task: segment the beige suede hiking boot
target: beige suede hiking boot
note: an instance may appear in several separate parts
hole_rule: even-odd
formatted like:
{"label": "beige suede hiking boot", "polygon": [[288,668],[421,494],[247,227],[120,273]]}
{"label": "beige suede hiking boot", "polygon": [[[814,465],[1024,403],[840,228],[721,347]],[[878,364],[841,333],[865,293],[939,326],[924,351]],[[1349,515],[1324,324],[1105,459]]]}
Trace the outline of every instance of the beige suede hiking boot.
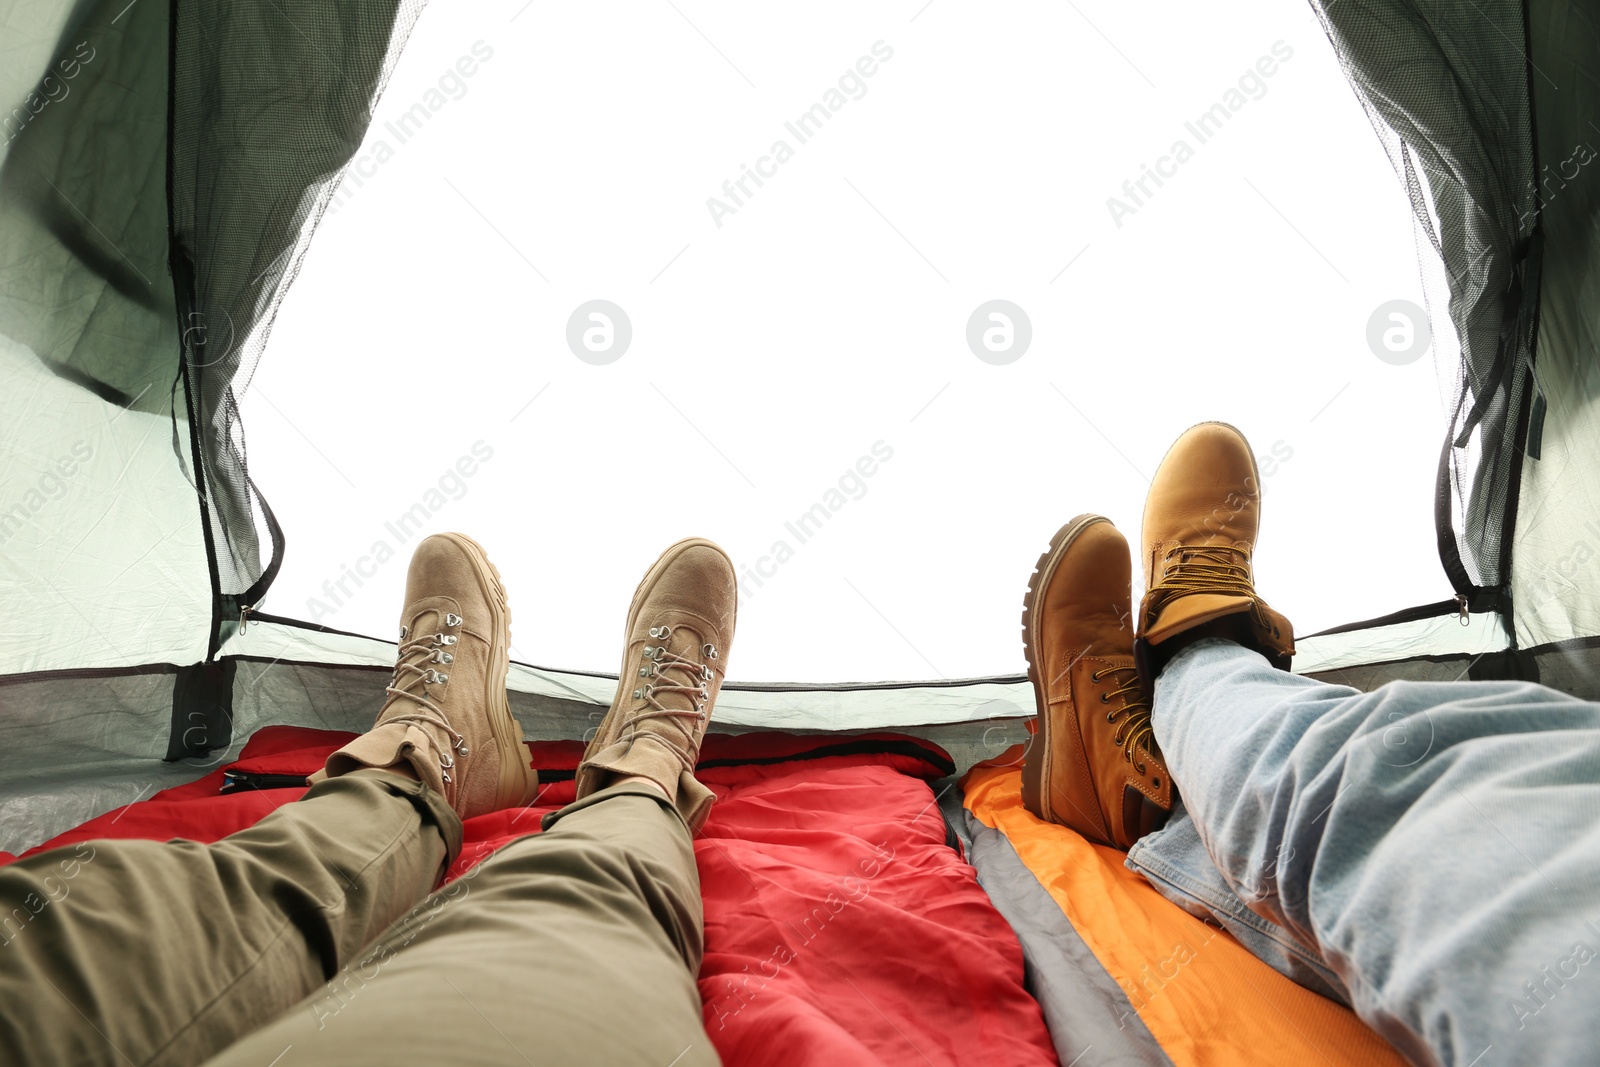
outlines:
{"label": "beige suede hiking boot", "polygon": [[1293,628],[1284,616],[1270,608],[1254,589],[1252,557],[1259,526],[1261,485],[1255,457],[1242,432],[1222,422],[1204,422],[1185,431],[1169,449],[1151,484],[1143,516],[1142,545],[1146,592],[1140,606],[1136,655],[1147,688],[1181,642],[1173,639],[1203,627],[1254,648],[1280,669],[1288,670],[1294,650]]}
{"label": "beige suede hiking boot", "polygon": [[506,693],[510,613],[500,575],[479,545],[460,533],[445,533],[430,536],[418,544],[410,563],[396,668],[373,729],[332,754],[314,781],[366,767],[391,768],[402,763],[446,799],[463,819],[534,801],[539,786],[520,727],[511,715]]}
{"label": "beige suede hiking boot", "polygon": [[1029,582],[1022,617],[1024,650],[1037,701],[1037,731],[1025,751],[1022,775],[1023,806],[1038,817],[1070,827],[1092,841],[1124,849],[1164,823],[1172,805],[1172,783],[1150,727],[1150,707],[1143,699],[1133,654],[1130,554],[1126,540],[1106,518],[1090,514],[1075,517],[1055,534]]}
{"label": "beige suede hiking boot", "polygon": [[616,697],[588,747],[574,779],[579,800],[625,776],[643,776],[661,787],[694,832],[704,823],[715,796],[693,774],[702,739],[724,677],[736,616],[736,572],[725,552],[709,540],[690,538],[671,545],[647,572],[635,592],[625,626],[625,645]]}

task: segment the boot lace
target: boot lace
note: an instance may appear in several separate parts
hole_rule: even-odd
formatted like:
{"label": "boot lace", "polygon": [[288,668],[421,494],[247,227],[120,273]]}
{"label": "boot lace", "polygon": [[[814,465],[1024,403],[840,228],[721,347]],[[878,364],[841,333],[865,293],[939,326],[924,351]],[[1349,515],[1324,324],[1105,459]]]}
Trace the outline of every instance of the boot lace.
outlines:
{"label": "boot lace", "polygon": [[[466,756],[469,750],[464,738],[453,726],[428,689],[429,685],[447,686],[450,676],[433,665],[450,665],[455,658],[448,648],[457,644],[458,636],[443,631],[413,636],[406,640],[408,628],[402,627],[402,637],[393,678],[385,691],[389,698],[387,708],[402,700],[412,704],[411,710],[379,717],[384,724],[401,723],[419,726],[433,734],[438,741],[441,736],[449,743],[439,743],[439,758],[443,783],[453,782],[449,770],[455,766],[454,754]],[[444,629],[457,629],[461,624],[461,617],[448,612],[443,619]]]}
{"label": "boot lace", "polygon": [[1241,549],[1225,546],[1193,546],[1177,545],[1167,551],[1161,580],[1151,586],[1147,617],[1153,616],[1173,600],[1194,593],[1234,594],[1247,597],[1252,601],[1251,616],[1258,626],[1270,631],[1272,623],[1265,613],[1265,602],[1257,595],[1252,582],[1248,555]]}
{"label": "boot lace", "polygon": [[[629,719],[629,738],[647,736],[669,751],[692,773],[696,764],[699,746],[696,735],[708,720],[706,705],[710,698],[709,686],[714,674],[708,662],[718,658],[718,650],[710,642],[674,651],[666,644],[678,627],[663,625],[649,629],[649,636],[660,640],[661,644],[643,648],[645,661],[638,671],[638,677],[652,679],[633,691],[633,699],[645,701],[650,710],[636,712]],[[664,720],[681,732],[683,744],[662,731],[641,732],[638,727],[647,720]],[[662,702],[662,697],[674,694],[688,699],[689,707],[670,707]],[[685,653],[698,653],[701,659],[697,660]]]}
{"label": "boot lace", "polygon": [[1124,698],[1107,713],[1107,722],[1118,726],[1112,740],[1123,749],[1125,759],[1141,774],[1146,774],[1146,765],[1138,753],[1142,752],[1154,758],[1161,758],[1151,723],[1151,709],[1144,700],[1136,668],[1129,665],[1108,667],[1092,672],[1091,680],[1097,684],[1105,676],[1116,676],[1119,685],[1100,694],[1100,703],[1109,704],[1118,696]]}

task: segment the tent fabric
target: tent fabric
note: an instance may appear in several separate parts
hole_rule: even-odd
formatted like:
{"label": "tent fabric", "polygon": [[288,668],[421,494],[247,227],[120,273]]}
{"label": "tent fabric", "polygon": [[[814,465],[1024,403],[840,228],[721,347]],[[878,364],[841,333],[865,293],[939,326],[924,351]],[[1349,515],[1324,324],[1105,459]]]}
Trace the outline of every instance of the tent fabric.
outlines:
{"label": "tent fabric", "polygon": [[[1019,675],[984,679],[959,679],[946,682],[878,682],[849,684],[755,684],[734,682],[723,687],[717,705],[718,723],[785,730],[807,729],[890,728],[1031,715],[1034,699],[1025,679]],[[391,641],[323,631],[306,626],[269,621],[251,621],[243,635],[232,633],[223,648],[225,654],[250,657],[263,662],[297,662],[393,668],[396,645]],[[506,685],[513,692],[608,706],[616,691],[616,675],[558,670],[513,662]]]}
{"label": "tent fabric", "polygon": [[[225,5],[0,0],[0,23],[8,27],[0,129],[0,371],[6,383],[0,428],[7,464],[0,471],[0,540],[13,610],[38,610],[40,619],[22,633],[0,632],[0,673],[196,662],[210,655],[218,619],[259,598],[273,575],[281,538],[249,478],[236,406],[323,208],[370,123],[371,111],[422,4],[416,0],[328,4],[283,0]],[[272,552],[262,552],[262,526],[271,532]]]}
{"label": "tent fabric", "polygon": [[[1125,1030],[1136,1021],[1153,1037],[1166,1061],[1182,1067],[1313,1062],[1335,1065],[1399,1065],[1405,1061],[1347,1008],[1297,985],[1254,957],[1232,936],[1170,902],[1125,865],[1122,852],[1090,843],[1072,830],[1036,818],[1021,805],[1020,748],[991,763],[973,768],[963,779],[965,803],[974,821],[1005,838],[1024,870],[998,862],[1005,850],[974,851],[974,860],[984,884],[1011,901],[1024,900],[1039,885],[1057,907],[1054,929],[1034,922],[1015,924],[1031,968],[1056,968],[1048,980],[1059,989],[1077,989],[1084,1000],[1102,1005],[1111,1018],[1095,1020],[1077,1041],[1089,1042],[1113,1025],[1132,1062],[1162,1062]],[[1067,948],[1075,938],[1087,946],[1090,957]],[[1047,1012],[1061,997],[1046,996]],[[1061,973],[1070,964],[1079,973]]]}
{"label": "tent fabric", "polygon": [[[0,323],[0,435],[7,459],[0,466],[0,584],[5,602],[0,624],[0,675],[195,662],[205,657],[212,610],[206,555],[193,492],[172,457],[170,412],[113,403],[54,371],[31,350],[6,340]],[[0,265],[0,292],[7,288],[7,271]]]}
{"label": "tent fabric", "polygon": [[6,108],[0,118],[0,331],[31,352],[52,371],[111,402],[149,412],[162,411],[173,381],[178,333],[172,290],[166,276],[167,226],[165,175],[168,68],[168,20],[162,6],[146,4],[122,13],[117,3],[45,2],[0,4],[2,23],[20,32],[7,35]]}
{"label": "tent fabric", "polygon": [[[1014,1067],[1058,1062],[1039,1005],[1024,987],[1022,952],[1016,938],[948,839],[930,782],[948,775],[953,765],[938,747],[910,736],[887,734],[845,739],[764,733],[708,737],[698,773],[719,798],[695,845],[706,911],[706,955],[699,979],[708,1034],[729,1067],[780,1064],[993,1064]],[[103,837],[216,841],[302,795],[304,787],[256,788],[306,776],[351,734],[276,726],[255,733],[237,761],[200,779],[99,817],[46,843],[42,849]],[[447,877],[457,878],[500,846],[537,829],[540,816],[570,800],[581,743],[557,742],[531,746],[544,785],[536,805],[467,820],[463,851]]]}
{"label": "tent fabric", "polygon": [[1600,350],[1600,138],[1593,119],[1600,111],[1600,84],[1594,69],[1600,50],[1600,21],[1592,7],[1538,0],[1528,5],[1539,167],[1537,181],[1544,246],[1534,407],[1523,469],[1512,569],[1518,641],[1532,647],[1600,634],[1600,520],[1600,411],[1600,380],[1595,353]]}
{"label": "tent fabric", "polygon": [[[718,721],[723,724],[789,730],[859,728],[887,729],[1032,716],[1036,700],[1024,674],[936,682],[918,681],[816,685],[731,683],[725,686],[718,703]],[[1386,661],[1426,656],[1471,656],[1503,650],[1508,644],[1499,615],[1472,612],[1464,626],[1452,607],[1449,614],[1297,639],[1296,671],[1320,674]],[[392,668],[396,646],[391,642],[271,618],[251,621],[242,635],[232,627],[222,653],[258,661]],[[512,693],[608,706],[616,687],[615,675],[567,671],[513,662],[507,684]]]}
{"label": "tent fabric", "polygon": [[1437,513],[1441,560],[1458,593],[1474,597],[1479,590],[1503,591],[1509,580],[1512,534],[1507,522],[1515,514],[1530,391],[1540,263],[1529,65],[1522,0],[1474,0],[1469,10],[1450,0],[1311,0],[1343,67],[1410,198],[1450,424],[1439,473]]}
{"label": "tent fabric", "polygon": [[175,670],[167,666],[124,670],[76,672],[70,676],[0,677],[0,850],[16,852],[53,836],[100,812],[116,810],[167,788],[191,782],[204,770],[163,762]]}
{"label": "tent fabric", "polygon": [[179,332],[167,269],[165,165],[168,63],[166,14],[160,5],[0,3],[0,23],[8,27],[0,79],[8,93],[0,117],[0,412],[0,575],[5,593],[5,624],[0,627],[0,673],[194,662],[205,655],[211,610],[205,550],[192,491],[173,452],[175,432],[188,439],[181,412],[175,431],[171,406]]}
{"label": "tent fabric", "polygon": [[260,598],[269,584],[283,546],[275,529],[270,557],[262,559],[257,516],[274,526],[250,479],[237,403],[267,342],[278,307],[297,272],[321,213],[367,131],[372,108],[423,5],[419,0],[343,0],[272,0],[268,3],[199,4],[173,0],[170,159],[171,259],[186,389],[215,568],[216,590],[231,617]]}

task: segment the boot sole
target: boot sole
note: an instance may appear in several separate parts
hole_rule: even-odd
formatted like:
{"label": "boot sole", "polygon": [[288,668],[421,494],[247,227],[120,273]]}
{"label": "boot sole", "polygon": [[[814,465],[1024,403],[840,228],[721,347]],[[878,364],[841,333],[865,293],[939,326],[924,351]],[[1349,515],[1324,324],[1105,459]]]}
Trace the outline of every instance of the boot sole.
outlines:
{"label": "boot sole", "polygon": [[506,686],[509,667],[509,629],[512,617],[507,594],[499,572],[481,545],[466,535],[452,532],[440,535],[456,543],[471,560],[481,588],[494,609],[493,636],[490,652],[490,673],[487,697],[487,716],[491,732],[503,760],[506,753],[516,752],[522,756],[523,780],[520,784],[507,782],[503,767],[497,784],[497,808],[524,806],[533,800],[537,792],[537,773],[530,768],[520,726],[510,712]]}
{"label": "boot sole", "polygon": [[1038,749],[1038,755],[1031,760],[1024,758],[1022,777],[1023,796],[1031,795],[1038,797],[1039,817],[1055,823],[1049,798],[1050,781],[1047,766],[1050,749],[1049,706],[1039,639],[1035,627],[1037,607],[1049,582],[1065,553],[1084,531],[1097,522],[1111,522],[1105,517],[1089,512],[1075,517],[1057,531],[1043,554],[1039,557],[1025,593],[1022,615],[1023,652],[1028,666],[1028,676],[1035,692],[1037,729],[1031,741]]}
{"label": "boot sole", "polygon": [[[639,610],[660,577],[682,552],[691,547],[708,547],[727,559],[727,554],[719,545],[705,538],[692,537],[683,539],[669,546],[641,579],[633,595],[624,626],[623,658],[619,668],[618,688],[611,704],[585,751],[584,759],[608,746],[616,739],[617,725],[622,720],[622,709],[632,701],[624,698],[632,690],[628,670],[631,657],[631,638]],[[736,627],[737,599],[735,595],[732,625]],[[737,573],[729,560],[730,571]]]}

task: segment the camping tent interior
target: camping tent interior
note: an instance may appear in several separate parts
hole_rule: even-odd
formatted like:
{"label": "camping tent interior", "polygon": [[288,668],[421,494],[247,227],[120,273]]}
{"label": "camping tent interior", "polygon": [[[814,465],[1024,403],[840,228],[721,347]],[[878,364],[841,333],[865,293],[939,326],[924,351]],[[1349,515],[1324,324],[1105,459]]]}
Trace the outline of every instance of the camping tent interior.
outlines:
{"label": "camping tent interior", "polygon": [[[379,3],[5,0],[0,159],[0,569],[0,849],[14,851],[226,762],[264,724],[363,729],[379,703],[409,544],[439,528],[473,531],[503,568],[515,607],[513,707],[531,739],[581,738],[611,699],[614,631],[633,583],[656,549],[689,532],[723,540],[741,568],[741,630],[717,728],[848,731],[887,727],[935,739],[964,767],[1022,739],[1033,704],[1014,627],[1027,571],[1049,532],[1076,511],[1103,511],[1132,530],[1146,476],[1183,425],[1214,416],[1242,426],[1262,456],[1267,525],[1257,567],[1263,593],[1301,626],[1296,669],[1368,687],[1391,678],[1528,677],[1592,698],[1600,630],[1600,419],[1595,418],[1597,24],[1587,9],[1548,1],[1249,3],[1222,13],[1172,4],[1157,29],[1135,8],[911,6],[893,16],[834,3],[778,24],[746,10],[640,5],[624,26],[596,7]],[[999,296],[1026,310],[1030,347],[1004,366],[968,346],[968,317]],[[627,311],[630,346],[604,365],[568,345],[574,310],[602,297]],[[1400,353],[1368,342],[1396,300],[1427,307]]]}

